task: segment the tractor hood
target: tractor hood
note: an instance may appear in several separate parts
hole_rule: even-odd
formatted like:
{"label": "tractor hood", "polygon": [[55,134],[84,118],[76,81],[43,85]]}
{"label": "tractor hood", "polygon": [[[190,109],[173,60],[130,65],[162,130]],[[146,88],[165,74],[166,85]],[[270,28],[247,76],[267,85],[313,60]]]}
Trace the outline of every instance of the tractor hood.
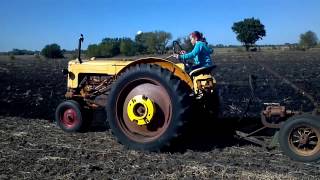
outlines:
{"label": "tractor hood", "polygon": [[78,79],[79,75],[84,74],[98,74],[109,75],[113,76],[123,72],[128,68],[134,66],[138,64],[146,64],[150,63],[158,65],[170,71],[175,75],[186,82],[192,88],[193,86],[192,81],[189,76],[184,70],[184,66],[181,62],[176,64],[162,58],[150,57],[143,58],[134,60],[122,59],[103,59],[85,60],[81,63],[77,60],[73,60],[69,61],[68,66],[68,88],[76,88],[78,85]]}
{"label": "tractor hood", "polygon": [[117,74],[120,70],[130,63],[134,61],[130,61],[125,59],[98,59],[96,60],[85,60],[80,64],[78,60],[73,60],[69,61],[68,66],[68,71],[71,72],[76,75],[82,73],[87,73],[104,74],[113,75]]}

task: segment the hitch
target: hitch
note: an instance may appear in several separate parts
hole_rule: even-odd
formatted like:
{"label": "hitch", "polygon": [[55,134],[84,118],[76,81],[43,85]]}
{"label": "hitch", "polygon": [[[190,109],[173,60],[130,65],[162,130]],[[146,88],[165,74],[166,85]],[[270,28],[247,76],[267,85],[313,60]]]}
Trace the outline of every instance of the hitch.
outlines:
{"label": "hitch", "polygon": [[278,138],[278,130],[276,132],[272,140],[269,144],[264,141],[257,138],[254,135],[268,128],[274,129],[280,129],[283,122],[284,122],[289,118],[294,115],[297,115],[302,113],[298,111],[287,110],[285,106],[281,106],[280,103],[264,103],[262,104],[266,106],[265,108],[261,113],[261,121],[263,126],[260,128],[254,131],[249,133],[245,133],[240,131],[236,131],[236,134],[241,138],[239,139],[244,139],[251,142],[259,145],[268,149],[272,149],[274,148]]}
{"label": "hitch", "polygon": [[298,114],[300,114],[300,112],[296,112],[291,110],[286,109],[286,107],[285,106],[281,106],[280,103],[264,103],[266,109],[261,112],[261,121],[263,125],[269,128],[280,128],[282,123],[287,119],[292,116]]}

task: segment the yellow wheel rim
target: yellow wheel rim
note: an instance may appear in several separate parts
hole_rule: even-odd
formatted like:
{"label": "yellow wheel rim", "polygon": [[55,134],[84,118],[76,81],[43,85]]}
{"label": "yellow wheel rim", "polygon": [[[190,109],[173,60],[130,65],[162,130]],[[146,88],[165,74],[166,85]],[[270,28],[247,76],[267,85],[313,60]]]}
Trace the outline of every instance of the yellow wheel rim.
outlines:
{"label": "yellow wheel rim", "polygon": [[155,107],[153,101],[149,98],[145,96],[141,95],[136,95],[138,96],[134,96],[129,102],[127,108],[127,113],[130,120],[136,123],[138,124],[136,125],[144,125],[150,123],[154,115],[155,111]]}

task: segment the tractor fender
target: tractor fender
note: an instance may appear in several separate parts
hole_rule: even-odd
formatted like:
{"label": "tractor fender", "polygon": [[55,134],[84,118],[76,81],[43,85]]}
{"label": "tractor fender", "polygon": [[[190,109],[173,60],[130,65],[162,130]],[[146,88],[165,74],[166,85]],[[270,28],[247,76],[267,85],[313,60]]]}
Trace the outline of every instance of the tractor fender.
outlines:
{"label": "tractor fender", "polygon": [[134,61],[128,64],[119,71],[116,75],[117,76],[121,74],[131,67],[135,66],[139,64],[156,64],[163,68],[168,70],[185,82],[189,85],[192,90],[193,88],[193,82],[189,75],[182,69],[184,69],[184,65],[181,63],[176,64],[170,61],[160,58],[150,57],[146,57],[148,58],[141,58]]}

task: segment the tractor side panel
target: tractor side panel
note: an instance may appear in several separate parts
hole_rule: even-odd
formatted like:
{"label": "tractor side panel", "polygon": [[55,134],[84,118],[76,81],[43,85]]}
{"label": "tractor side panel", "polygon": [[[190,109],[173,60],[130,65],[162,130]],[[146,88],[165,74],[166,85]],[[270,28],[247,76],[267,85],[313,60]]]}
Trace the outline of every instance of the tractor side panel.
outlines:
{"label": "tractor side panel", "polygon": [[79,83],[79,82],[78,78],[79,74],[92,74],[92,73],[96,74],[115,75],[125,67],[133,61],[114,60],[116,61],[109,60],[103,61],[98,60],[96,61],[88,61],[84,62],[81,64],[76,61],[71,61],[68,66],[68,71],[71,72],[68,76],[68,85],[67,83],[68,88],[77,88]]}
{"label": "tractor side panel", "polygon": [[168,61],[164,59],[159,58],[155,58],[151,57],[153,58],[147,58],[139,59],[135,61],[132,62],[118,72],[118,74],[120,74],[130,67],[134,66],[138,64],[156,64],[170,71],[176,76],[178,77],[189,85],[192,90],[193,88],[193,83],[190,77],[183,69],[184,69],[184,65],[181,63],[175,64],[172,62]]}
{"label": "tractor side panel", "polygon": [[159,58],[149,57],[147,58],[138,59],[134,61],[112,60],[104,60],[86,61],[81,64],[76,61],[70,61],[68,67],[68,71],[70,72],[68,76],[68,85],[67,83],[68,88],[77,88],[79,83],[78,78],[79,74],[89,74],[93,73],[96,74],[115,75],[119,75],[127,69],[138,64],[156,64],[172,72],[176,76],[187,83],[193,90],[193,83],[190,77],[184,70],[184,65],[181,63],[175,64],[172,62]]}

